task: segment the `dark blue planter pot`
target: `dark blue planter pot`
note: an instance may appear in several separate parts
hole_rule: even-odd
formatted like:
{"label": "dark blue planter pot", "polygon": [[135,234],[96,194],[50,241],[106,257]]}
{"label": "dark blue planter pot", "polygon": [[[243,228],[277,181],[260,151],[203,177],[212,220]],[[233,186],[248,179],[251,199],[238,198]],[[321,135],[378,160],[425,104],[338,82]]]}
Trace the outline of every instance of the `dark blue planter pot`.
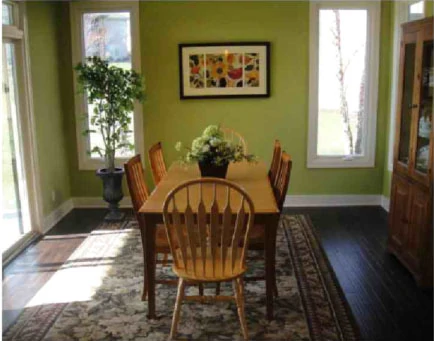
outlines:
{"label": "dark blue planter pot", "polygon": [[120,168],[115,168],[115,172],[110,172],[105,167],[96,171],[97,176],[101,178],[103,183],[103,198],[109,205],[109,212],[104,219],[107,221],[118,221],[123,220],[124,214],[120,211],[119,207],[119,203],[122,199],[124,195],[122,189],[122,180],[124,173],[124,169]]}

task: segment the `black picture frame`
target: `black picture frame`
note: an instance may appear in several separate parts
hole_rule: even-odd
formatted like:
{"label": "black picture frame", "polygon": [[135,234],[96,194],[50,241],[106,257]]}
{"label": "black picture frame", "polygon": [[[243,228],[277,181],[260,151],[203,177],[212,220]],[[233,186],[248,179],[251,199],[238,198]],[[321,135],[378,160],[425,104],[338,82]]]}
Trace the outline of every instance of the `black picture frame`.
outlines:
{"label": "black picture frame", "polygon": [[[204,99],[211,98],[215,99],[242,98],[263,98],[270,97],[270,42],[215,42],[213,43],[182,43],[178,45],[179,61],[179,77],[180,99]],[[209,72],[206,67],[202,70],[203,76],[198,75],[191,77],[191,62],[199,62],[199,57],[193,59],[191,56],[203,55],[202,60],[207,61],[206,55],[210,55],[216,58],[230,54],[242,54],[242,80],[238,80],[235,86],[228,87],[216,85],[208,86],[208,84],[215,84],[215,80],[208,81]],[[257,75],[257,80],[254,76],[247,81],[244,78],[251,76],[252,71],[246,71],[246,60],[245,55],[247,53],[257,59],[253,60],[254,65],[247,65],[247,67],[255,67],[253,75]],[[235,78],[239,76],[239,68],[231,71],[237,71]],[[233,82],[228,74],[224,81],[228,80]],[[196,87],[191,86],[192,82],[196,82]]]}

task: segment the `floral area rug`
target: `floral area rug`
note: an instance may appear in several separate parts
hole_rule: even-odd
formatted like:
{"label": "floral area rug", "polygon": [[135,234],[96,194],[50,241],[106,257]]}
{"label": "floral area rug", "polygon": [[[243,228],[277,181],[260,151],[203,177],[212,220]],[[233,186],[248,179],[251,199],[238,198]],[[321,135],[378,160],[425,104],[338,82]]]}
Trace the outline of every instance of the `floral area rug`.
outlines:
{"label": "floral area rug", "polygon": [[[140,234],[133,220],[121,226],[102,227],[90,235],[71,256],[63,266],[34,297],[17,320],[3,335],[3,340],[37,341],[42,340],[168,340],[176,292],[176,286],[157,285],[156,300],[158,320],[147,320],[147,302],[141,302],[143,279],[143,261]],[[272,322],[266,319],[265,289],[264,281],[247,282],[245,291],[248,332],[251,340],[276,340],[347,341],[358,340],[357,327],[319,242],[311,223],[307,217],[283,215],[280,222],[277,244],[277,274],[279,295],[274,302],[275,318]],[[183,302],[178,332],[179,340],[242,340],[235,303],[226,302],[202,304],[193,302]],[[257,275],[263,272],[263,260],[248,260],[249,275]],[[158,278],[174,277],[170,268],[157,265]],[[233,294],[229,283],[222,285],[222,294]],[[187,287],[187,294],[197,294],[197,286]],[[214,287],[211,283],[205,290],[205,294],[214,294]]]}

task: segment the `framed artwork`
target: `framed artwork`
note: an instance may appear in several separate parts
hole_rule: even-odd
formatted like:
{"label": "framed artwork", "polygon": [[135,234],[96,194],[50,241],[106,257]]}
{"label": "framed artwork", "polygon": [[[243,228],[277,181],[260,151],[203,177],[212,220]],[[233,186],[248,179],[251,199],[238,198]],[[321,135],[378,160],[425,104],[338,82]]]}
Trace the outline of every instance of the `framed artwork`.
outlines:
{"label": "framed artwork", "polygon": [[270,42],[244,42],[242,43],[218,43],[196,44],[179,44],[180,90],[180,99],[213,98],[265,97],[270,97]]}

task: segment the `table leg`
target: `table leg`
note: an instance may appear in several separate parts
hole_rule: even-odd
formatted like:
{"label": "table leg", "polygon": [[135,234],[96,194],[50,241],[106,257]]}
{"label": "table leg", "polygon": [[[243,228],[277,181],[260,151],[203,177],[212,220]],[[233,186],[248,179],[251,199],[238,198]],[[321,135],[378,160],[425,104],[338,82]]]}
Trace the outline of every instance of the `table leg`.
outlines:
{"label": "table leg", "polygon": [[144,259],[144,286],[143,295],[146,300],[145,292],[147,292],[148,300],[148,319],[156,319],[155,306],[155,283],[156,261],[155,245],[156,231],[156,222],[150,215],[142,215],[143,223],[141,232],[143,249]]}
{"label": "table leg", "polygon": [[266,292],[266,302],[267,316],[268,320],[272,320],[274,318],[273,307],[274,294],[275,274],[275,263],[277,226],[278,226],[279,214],[267,216],[265,227],[265,270]]}

